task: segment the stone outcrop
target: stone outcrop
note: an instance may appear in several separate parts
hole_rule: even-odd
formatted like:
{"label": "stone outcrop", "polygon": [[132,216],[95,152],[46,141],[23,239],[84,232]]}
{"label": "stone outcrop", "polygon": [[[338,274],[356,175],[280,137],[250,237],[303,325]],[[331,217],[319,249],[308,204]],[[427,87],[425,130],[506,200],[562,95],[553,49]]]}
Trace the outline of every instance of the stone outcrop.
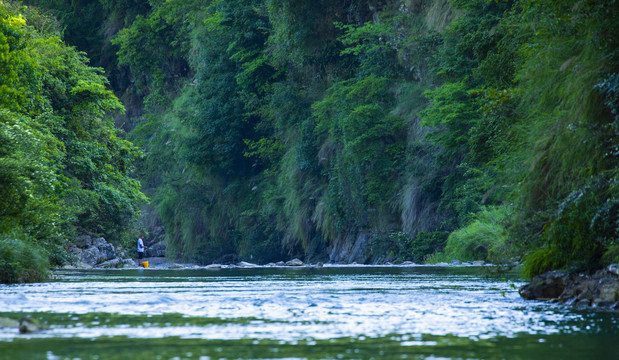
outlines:
{"label": "stone outcrop", "polygon": [[561,272],[555,271],[548,272],[534,277],[529,284],[520,288],[519,292],[522,297],[529,300],[552,300],[576,305],[609,307],[614,308],[619,308],[619,264],[613,264],[592,274],[566,274]]}
{"label": "stone outcrop", "polygon": [[118,254],[113,244],[108,243],[104,238],[100,237],[96,238],[86,235],[80,235],[74,243],[69,245],[67,249],[68,254],[73,258],[75,264],[79,267],[85,268],[100,267],[114,268],[135,265],[133,260],[124,258]]}

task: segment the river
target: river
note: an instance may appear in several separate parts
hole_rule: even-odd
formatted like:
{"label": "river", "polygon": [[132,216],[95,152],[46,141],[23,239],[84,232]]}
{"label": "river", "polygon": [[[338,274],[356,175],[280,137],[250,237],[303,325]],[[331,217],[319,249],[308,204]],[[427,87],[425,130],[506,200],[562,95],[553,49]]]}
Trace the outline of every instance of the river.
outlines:
{"label": "river", "polygon": [[44,283],[12,285],[0,285],[0,317],[19,319],[25,316],[37,319],[47,324],[50,328],[31,334],[19,334],[15,328],[0,328],[0,359],[330,359],[619,359],[619,312],[615,310],[577,309],[564,305],[520,299],[517,289],[523,283],[515,276],[491,277],[485,267],[448,267],[414,266],[407,267],[333,266],[319,268],[305,267],[168,270],[150,269],[115,270],[67,270],[54,272],[54,280]]}

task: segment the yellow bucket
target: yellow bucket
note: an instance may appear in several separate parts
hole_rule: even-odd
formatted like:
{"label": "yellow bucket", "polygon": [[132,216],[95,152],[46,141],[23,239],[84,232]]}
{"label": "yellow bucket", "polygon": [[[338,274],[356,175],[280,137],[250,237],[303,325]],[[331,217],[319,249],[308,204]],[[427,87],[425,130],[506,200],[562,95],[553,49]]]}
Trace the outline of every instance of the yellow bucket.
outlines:
{"label": "yellow bucket", "polygon": [[149,268],[149,262],[147,261],[143,261],[142,264],[143,267],[145,268]]}

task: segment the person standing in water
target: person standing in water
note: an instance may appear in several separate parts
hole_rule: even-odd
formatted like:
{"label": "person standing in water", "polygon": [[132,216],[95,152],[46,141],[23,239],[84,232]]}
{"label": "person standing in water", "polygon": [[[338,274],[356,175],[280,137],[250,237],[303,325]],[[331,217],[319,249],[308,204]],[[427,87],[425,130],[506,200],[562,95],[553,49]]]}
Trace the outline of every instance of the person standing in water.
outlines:
{"label": "person standing in water", "polygon": [[141,259],[145,258],[144,257],[144,252],[147,247],[144,245],[143,240],[143,236],[139,236],[138,240],[137,241],[138,262],[138,266],[142,265],[141,264]]}

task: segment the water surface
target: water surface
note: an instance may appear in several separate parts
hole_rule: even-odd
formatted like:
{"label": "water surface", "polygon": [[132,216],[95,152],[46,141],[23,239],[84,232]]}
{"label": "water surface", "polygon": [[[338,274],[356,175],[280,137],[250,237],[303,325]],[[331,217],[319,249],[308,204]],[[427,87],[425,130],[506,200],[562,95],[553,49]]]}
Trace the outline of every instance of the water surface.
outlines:
{"label": "water surface", "polygon": [[298,268],[259,268],[172,270],[145,269],[135,270],[77,270],[56,272],[54,281],[36,284],[0,286],[0,316],[18,319],[27,315],[49,324],[49,329],[34,334],[20,335],[13,329],[0,329],[0,358],[87,359],[397,359],[405,358],[464,359],[588,359],[619,358],[619,317],[616,311],[593,309],[576,309],[556,304],[526,301],[518,297],[519,280],[487,277],[487,268],[459,267],[302,267]]}

